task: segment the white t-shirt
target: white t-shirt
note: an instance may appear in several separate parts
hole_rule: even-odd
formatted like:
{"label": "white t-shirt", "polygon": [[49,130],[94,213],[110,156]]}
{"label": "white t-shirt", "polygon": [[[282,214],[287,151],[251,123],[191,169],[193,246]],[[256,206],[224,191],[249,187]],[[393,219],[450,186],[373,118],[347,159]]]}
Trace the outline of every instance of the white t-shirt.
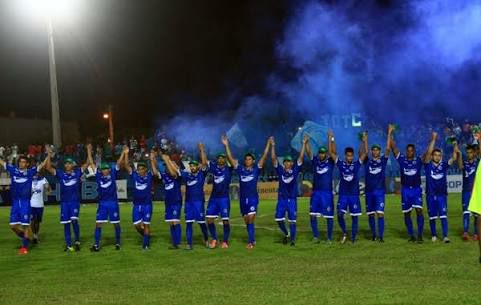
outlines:
{"label": "white t-shirt", "polygon": [[48,181],[44,178],[41,179],[32,181],[32,196],[30,202],[31,207],[37,208],[41,208],[44,207],[44,188],[47,183],[48,185]]}

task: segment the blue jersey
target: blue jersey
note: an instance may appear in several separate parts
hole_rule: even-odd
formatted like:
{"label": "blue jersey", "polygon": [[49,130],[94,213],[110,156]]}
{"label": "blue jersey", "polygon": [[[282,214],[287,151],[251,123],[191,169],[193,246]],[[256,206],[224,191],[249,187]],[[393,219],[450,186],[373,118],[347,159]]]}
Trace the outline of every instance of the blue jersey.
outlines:
{"label": "blue jersey", "polygon": [[166,173],[162,173],[161,172],[160,177],[162,180],[164,185],[165,197],[165,204],[169,205],[174,204],[181,204],[182,202],[181,183],[182,178],[180,176],[176,178],[172,177],[170,174]]}
{"label": "blue jersey", "polygon": [[474,179],[476,175],[476,171],[478,166],[479,160],[480,159],[476,159],[472,162],[467,161],[467,160],[463,161],[463,193],[468,193],[472,192],[474,185]]}
{"label": "blue jersey", "polygon": [[396,158],[398,161],[400,168],[401,181],[401,185],[405,187],[421,187],[421,169],[423,165],[422,159],[416,156],[413,160],[409,160],[403,155],[399,154]]}
{"label": "blue jersey", "polygon": [[80,168],[75,168],[72,172],[68,173],[63,170],[56,170],[55,173],[60,185],[60,197],[62,202],[66,202],[70,203],[75,202],[80,202],[80,192],[81,180],[82,172]]}
{"label": "blue jersey", "polygon": [[98,194],[99,201],[113,201],[118,202],[117,194],[116,179],[117,172],[117,168],[114,164],[111,168],[110,174],[105,176],[102,173],[100,169],[98,169],[96,175],[96,179],[98,187]]}
{"label": "blue jersey", "polygon": [[386,156],[383,156],[378,159],[370,159],[365,162],[365,176],[366,192],[370,192],[374,191],[379,190],[385,191],[385,177],[386,167],[388,159]]}
{"label": "blue jersey", "polygon": [[248,198],[254,199],[258,198],[257,184],[260,173],[260,169],[257,164],[254,164],[252,168],[247,168],[244,166],[237,165],[236,171],[239,176],[239,183],[240,189],[239,191],[241,199],[250,199]]}
{"label": "blue jersey", "polygon": [[227,166],[227,165],[223,167],[219,167],[215,162],[209,162],[209,172],[213,174],[214,181],[211,196],[211,198],[229,198],[229,189],[231,181],[232,173],[232,168]]}
{"label": "blue jersey", "polygon": [[6,168],[11,178],[11,184],[10,189],[11,197],[12,201],[26,201],[30,202],[31,197],[32,193],[32,180],[33,176],[37,173],[37,168],[33,167],[29,169],[21,170],[14,166],[6,163]]}
{"label": "blue jersey", "polygon": [[325,160],[321,161],[318,156],[314,156],[312,160],[313,172],[314,172],[313,177],[313,191],[327,191],[332,192],[333,170],[334,166],[334,162],[332,158],[326,158]]}
{"label": "blue jersey", "polygon": [[134,205],[145,204],[152,204],[152,192],[151,194],[152,186],[152,176],[151,172],[147,172],[145,176],[139,175],[137,171],[134,170],[130,175],[134,183],[133,202]]}
{"label": "blue jersey", "polygon": [[184,171],[181,171],[181,175],[186,185],[186,202],[191,202],[200,201],[204,202],[205,198],[204,191],[204,186],[206,174],[206,170],[200,170],[195,174]]}
{"label": "blue jersey", "polygon": [[344,161],[337,159],[337,166],[340,172],[340,176],[339,195],[348,196],[359,196],[359,170],[362,165],[362,161],[358,160],[351,163],[350,164]]}
{"label": "blue jersey", "polygon": [[300,170],[300,166],[296,163],[290,170],[286,170],[283,166],[279,165],[276,168],[277,174],[279,179],[278,200],[291,199],[296,199],[298,195],[298,175]]}
{"label": "blue jersey", "polygon": [[447,171],[449,166],[447,161],[442,161],[437,165],[432,162],[430,162],[424,165],[425,172],[426,178],[426,195],[447,195]]}

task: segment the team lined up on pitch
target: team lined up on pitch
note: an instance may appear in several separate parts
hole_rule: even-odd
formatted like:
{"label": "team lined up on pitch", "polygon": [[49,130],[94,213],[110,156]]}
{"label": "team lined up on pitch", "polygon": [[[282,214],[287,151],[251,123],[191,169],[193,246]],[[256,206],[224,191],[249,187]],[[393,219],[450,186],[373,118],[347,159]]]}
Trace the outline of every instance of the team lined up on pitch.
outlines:
{"label": "team lined up on pitch", "polygon": [[[259,160],[251,153],[245,154],[241,163],[233,156],[227,137],[221,137],[226,152],[218,154],[215,160],[209,161],[203,144],[199,144],[200,159],[190,161],[188,169],[182,169],[171,159],[166,151],[151,151],[149,164],[140,161],[134,169],[129,160],[129,147],[124,148],[116,164],[102,162],[96,165],[92,156],[92,146],[87,144],[87,161],[77,168],[73,159],[66,158],[62,169],[52,167],[50,150],[46,159],[37,166],[29,167],[27,157],[20,157],[16,166],[0,160],[0,165],[6,168],[11,178],[12,206],[10,216],[10,227],[23,242],[18,254],[27,254],[30,240],[29,228],[32,217],[37,227],[42,217],[42,210],[30,203],[36,201],[45,181],[38,173],[42,168],[57,177],[60,184],[60,222],[64,225],[65,251],[80,251],[80,231],[78,222],[80,210],[80,188],[82,175],[89,168],[95,172],[99,195],[94,240],[90,249],[96,252],[100,250],[102,225],[109,222],[115,226],[115,248],[121,249],[121,227],[116,185],[117,172],[122,169],[129,174],[134,184],[132,219],[134,227],[143,239],[143,249],[150,249],[150,225],[153,212],[151,191],[153,179],[161,179],[165,193],[165,221],[170,225],[171,249],[179,249],[182,240],[181,209],[184,204],[186,249],[193,250],[194,223],[199,224],[206,247],[213,248],[219,247],[228,248],[231,227],[229,221],[231,205],[229,194],[232,174],[236,172],[239,177],[240,194],[239,206],[246,225],[248,250],[256,246],[255,221],[259,200],[257,184],[260,173],[269,154],[279,177],[278,199],[275,214],[275,219],[283,236],[283,242],[295,247],[297,214],[298,178],[306,154],[313,167],[313,191],[310,203],[310,221],[314,242],[319,243],[318,217],[325,217],[327,226],[327,242],[332,242],[335,211],[342,234],[340,242],[344,243],[349,239],[345,216],[349,212],[351,219],[350,241],[354,243],[357,237],[361,207],[359,187],[359,170],[365,166],[365,208],[373,241],[384,242],[385,173],[388,158],[392,152],[400,164],[401,184],[401,205],[408,236],[410,242],[423,242],[424,220],[421,180],[422,168],[426,176],[426,198],[432,242],[437,241],[436,220],[440,218],[443,242],[449,243],[447,211],[447,171],[449,166],[457,165],[463,172],[463,192],[462,196],[464,239],[468,239],[470,213],[468,207],[479,162],[480,149],[476,146],[468,145],[464,156],[455,142],[453,153],[448,160],[443,159],[442,150],[435,148],[437,134],[433,131],[428,147],[422,157],[417,156],[414,144],[407,145],[405,154],[401,154],[395,143],[393,135],[394,127],[389,125],[386,147],[383,155],[379,144],[372,145],[369,153],[367,132],[363,132],[359,152],[359,158],[355,160],[353,147],[347,147],[344,152],[344,161],[338,158],[334,135],[330,130],[327,135],[327,147],[320,147],[316,154],[311,149],[308,134],[303,137],[301,151],[295,160],[292,156],[285,156],[279,165],[275,140],[270,136]],[[335,210],[333,191],[333,172],[336,166],[340,174],[339,199]],[[213,174],[213,189],[205,210],[204,184],[208,173]],[[222,243],[218,238],[215,222],[219,217],[223,224]],[[165,164],[165,171],[159,172],[157,163],[159,156]],[[416,212],[417,228],[415,233],[411,216],[412,209]],[[181,184],[186,186],[185,199],[183,203]],[[472,238],[478,240],[478,223]],[[34,235],[39,231],[34,225]],[[72,241],[71,228],[75,234]]]}

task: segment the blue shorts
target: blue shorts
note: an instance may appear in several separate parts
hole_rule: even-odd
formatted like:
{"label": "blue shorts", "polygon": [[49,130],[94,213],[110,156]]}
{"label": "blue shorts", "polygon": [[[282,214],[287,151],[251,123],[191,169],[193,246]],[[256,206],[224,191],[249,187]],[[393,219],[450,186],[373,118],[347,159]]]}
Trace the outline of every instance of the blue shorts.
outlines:
{"label": "blue shorts", "polygon": [[240,201],[240,208],[241,214],[242,216],[253,215],[257,214],[258,205],[259,203],[259,199],[257,198],[241,198]]}
{"label": "blue shorts", "polygon": [[165,222],[180,222],[181,211],[182,203],[178,202],[180,203],[168,204],[166,204],[165,207],[165,214],[164,216]]}
{"label": "blue shorts", "polygon": [[202,201],[194,201],[190,202],[186,202],[185,205],[184,211],[185,217],[185,221],[186,223],[190,222],[205,223],[205,211],[204,202]]}
{"label": "blue shorts", "polygon": [[132,220],[134,225],[142,223],[145,224],[150,224],[152,215],[153,207],[151,203],[149,204],[139,204],[133,205],[132,212]]}
{"label": "blue shorts", "polygon": [[402,211],[404,213],[410,212],[413,208],[422,209],[423,207],[422,195],[422,191],[421,187],[402,187],[401,191]]}
{"label": "blue shorts", "polygon": [[96,220],[97,223],[104,223],[110,221],[110,223],[120,223],[119,205],[117,201],[104,201],[99,203],[97,211]]}
{"label": "blue shorts", "polygon": [[69,223],[73,220],[79,220],[80,202],[61,202],[60,207],[60,223],[64,224]]}
{"label": "blue shorts", "polygon": [[427,195],[426,197],[427,201],[428,213],[430,220],[438,218],[447,218],[447,196],[445,195],[438,196],[434,195]]}
{"label": "blue shorts", "polygon": [[384,214],[385,202],[385,194],[384,190],[374,190],[376,191],[369,192],[365,194],[366,206],[366,214],[369,215],[376,214],[376,213],[380,214]]}
{"label": "blue shorts", "polygon": [[31,213],[30,200],[16,200],[12,202],[12,204],[10,214],[10,225],[16,225],[20,224],[25,226],[29,226],[31,217],[30,215]]}
{"label": "blue shorts", "polygon": [[468,210],[469,204],[471,197],[472,193],[470,192],[463,192],[462,195],[462,204],[463,214],[470,214],[472,213]]}
{"label": "blue shorts", "polygon": [[333,195],[331,191],[314,191],[311,196],[310,203],[310,215],[313,216],[319,217],[323,216],[325,218],[333,218],[334,214],[334,200]]}
{"label": "blue shorts", "polygon": [[297,199],[279,199],[276,207],[275,220],[276,221],[284,221],[286,213],[287,213],[289,223],[290,222],[296,222],[297,216]]}
{"label": "blue shorts", "polygon": [[44,209],[43,207],[31,207],[31,220],[41,223],[42,222]]}
{"label": "blue shorts", "polygon": [[210,198],[208,203],[206,217],[209,218],[216,218],[220,216],[222,220],[229,220],[230,210],[230,199],[228,198]]}
{"label": "blue shorts", "polygon": [[337,212],[342,215],[347,213],[348,209],[349,211],[351,216],[361,216],[362,214],[360,201],[359,196],[351,196],[341,195],[340,194],[339,199],[337,206]]}

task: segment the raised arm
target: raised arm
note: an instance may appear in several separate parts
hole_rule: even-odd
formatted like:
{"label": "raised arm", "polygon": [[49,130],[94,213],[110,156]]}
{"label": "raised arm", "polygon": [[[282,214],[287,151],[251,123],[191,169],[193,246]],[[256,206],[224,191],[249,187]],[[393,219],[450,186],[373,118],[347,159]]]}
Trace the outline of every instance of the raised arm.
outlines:
{"label": "raised arm", "polygon": [[81,166],[82,171],[83,171],[90,165],[89,156],[88,158],[89,154],[91,157],[92,153],[92,146],[90,143],[86,145],[87,154],[87,158],[86,160]]}
{"label": "raised arm", "polygon": [[124,149],[121,154],[119,158],[116,163],[117,167],[118,168],[122,168],[124,166],[125,162],[126,153],[125,149]]}
{"label": "raised arm", "polygon": [[124,156],[122,164],[123,168],[129,173],[127,174],[132,174],[133,170],[131,166],[130,167],[129,158],[129,150],[128,146],[125,145],[122,152]]}
{"label": "raised arm", "polygon": [[93,158],[92,151],[93,151],[92,146],[93,145],[89,144],[87,146],[87,166],[91,166],[92,168],[96,168],[96,165]]}
{"label": "raised arm", "polygon": [[306,134],[304,134],[304,137],[303,137],[301,150],[298,157],[297,162],[298,164],[302,164],[304,160],[304,156],[306,151],[306,147],[309,142],[309,136]]}
{"label": "raised arm", "polygon": [[385,151],[385,157],[389,157],[389,156],[391,152],[391,142],[392,134],[394,130],[394,126],[391,124],[389,124],[388,128],[387,139]]}
{"label": "raised arm", "polygon": [[208,162],[207,155],[205,149],[205,145],[203,143],[199,143],[198,145],[201,162],[201,165],[203,169],[206,169],[208,166]]}
{"label": "raised arm", "polygon": [[269,140],[271,147],[271,160],[274,167],[276,167],[278,166],[278,162],[275,147],[275,141],[274,137],[270,137]]}
{"label": "raised arm", "polygon": [[458,152],[456,153],[458,154],[457,159],[457,165],[460,170],[463,170],[464,169],[464,165],[463,160],[462,153],[459,148],[459,146],[456,146]]}
{"label": "raised arm", "polygon": [[423,161],[424,163],[428,163],[431,162],[432,158],[432,153],[434,149],[435,144],[437,139],[438,134],[437,133],[433,131],[431,135],[431,139],[430,141],[427,149],[423,156]]}
{"label": "raised arm", "polygon": [[0,158],[0,167],[4,167],[2,168],[6,169],[6,161]]}
{"label": "raised arm", "polygon": [[460,154],[459,146],[458,148],[458,144],[455,140],[455,142],[453,142],[453,153],[450,159],[448,160],[448,164],[451,166],[458,158],[458,151]]}
{"label": "raised arm", "polygon": [[270,145],[270,138],[269,138],[266,143],[266,145],[263,154],[260,159],[258,163],[258,167],[261,168],[264,166],[266,160],[269,153]]}
{"label": "raised arm", "polygon": [[224,145],[228,162],[230,163],[232,167],[237,168],[238,164],[238,160],[235,159],[232,154],[227,136],[223,135],[221,139],[222,144]]}
{"label": "raised arm", "polygon": [[364,131],[362,136],[361,143],[359,151],[359,160],[363,163],[366,159],[368,155],[368,132],[366,131]]}
{"label": "raised arm", "polygon": [[336,147],[334,134],[332,130],[329,130],[328,133],[328,149],[331,159],[336,160],[337,160],[338,156],[337,155],[337,149]]}
{"label": "raised arm", "polygon": [[168,173],[173,177],[176,178],[179,176],[179,171],[177,165],[169,158],[171,157],[166,154],[162,154],[162,158],[164,161],[166,165]]}
{"label": "raised arm", "polygon": [[157,155],[155,151],[151,149],[150,156],[151,170],[153,175],[159,177],[159,174],[157,160]]}
{"label": "raised arm", "polygon": [[47,156],[46,161],[45,168],[51,175],[55,175],[56,173],[56,169],[52,166],[51,159],[51,150],[48,150],[47,152]]}

